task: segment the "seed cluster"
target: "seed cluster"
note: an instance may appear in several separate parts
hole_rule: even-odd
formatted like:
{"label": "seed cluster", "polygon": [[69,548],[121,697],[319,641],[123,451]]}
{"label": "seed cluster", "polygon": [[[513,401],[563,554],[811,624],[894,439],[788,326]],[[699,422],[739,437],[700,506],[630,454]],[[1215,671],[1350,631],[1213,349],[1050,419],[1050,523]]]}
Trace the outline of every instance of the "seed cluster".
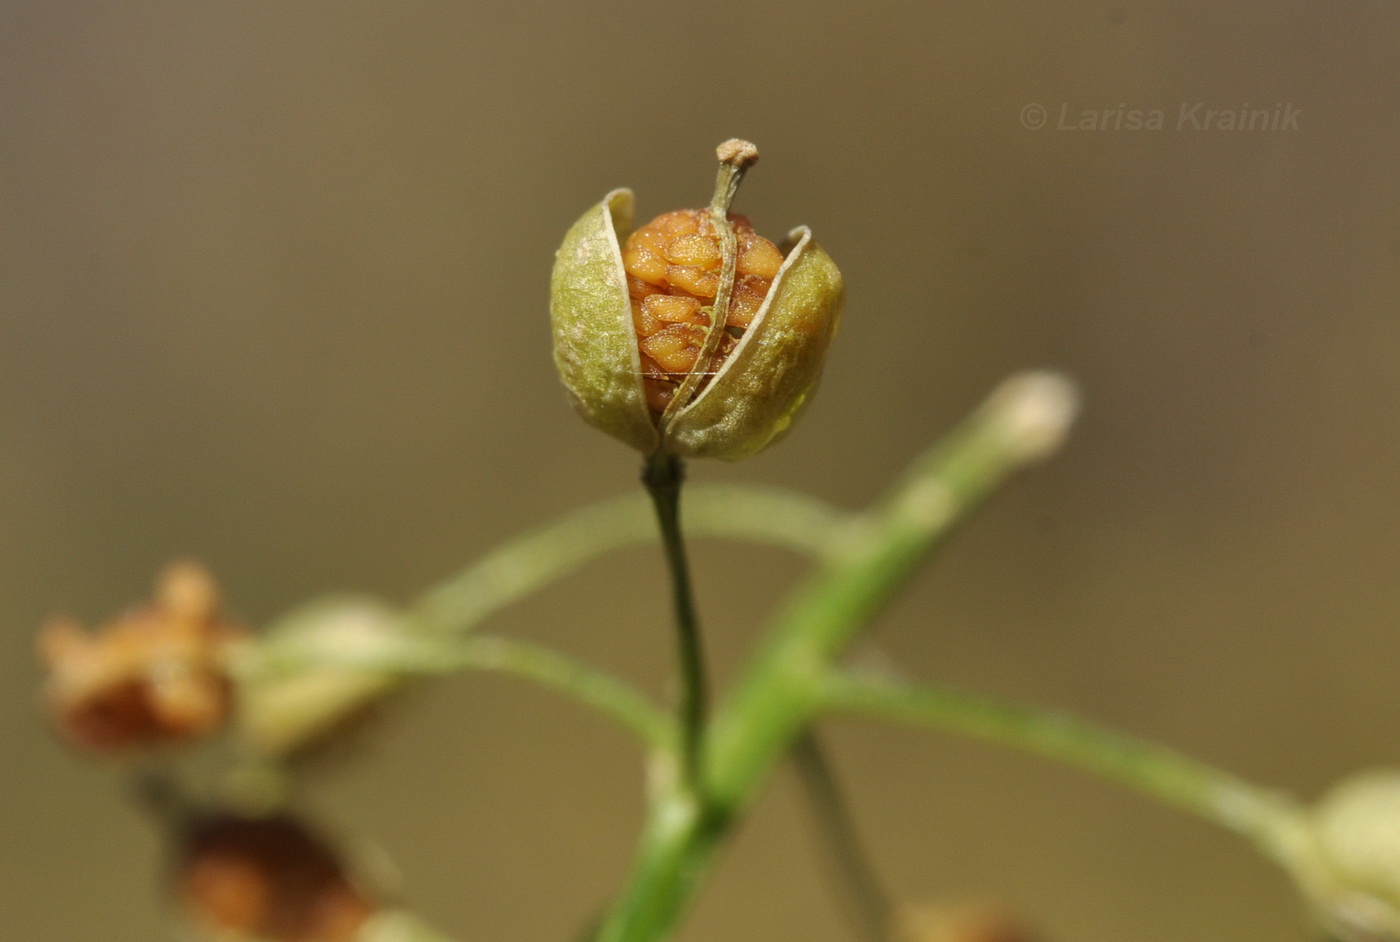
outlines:
{"label": "seed cluster", "polygon": [[[648,406],[655,415],[663,412],[679,385],[695,364],[703,346],[720,283],[723,255],[720,238],[708,210],[677,210],[658,217],[629,236],[623,254]],[[732,214],[728,216],[737,241],[736,274],[725,320],[726,331],[707,373],[715,373],[758,313],[784,258],[774,243],[756,234],[748,217]]]}

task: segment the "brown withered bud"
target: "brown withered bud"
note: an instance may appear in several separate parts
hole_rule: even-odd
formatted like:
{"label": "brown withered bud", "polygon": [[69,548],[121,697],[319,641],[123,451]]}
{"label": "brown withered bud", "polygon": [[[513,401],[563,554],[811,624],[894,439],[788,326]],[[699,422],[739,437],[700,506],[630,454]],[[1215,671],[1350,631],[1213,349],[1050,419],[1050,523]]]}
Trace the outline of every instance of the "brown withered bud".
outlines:
{"label": "brown withered bud", "polygon": [[353,942],[378,910],[378,905],[348,875],[339,857],[326,841],[289,814],[258,818],[228,815],[208,817],[189,828],[176,866],[175,891],[190,922],[202,937],[221,942],[241,940],[264,942]]}
{"label": "brown withered bud", "polygon": [[1003,908],[989,904],[972,904],[957,906],[909,906],[896,916],[894,937],[897,942],[1038,942],[1039,937],[1031,933]]}
{"label": "brown withered bud", "polygon": [[44,691],[47,708],[66,739],[95,751],[112,752],[199,739],[216,731],[228,716],[232,692],[223,666],[228,645],[243,633],[222,619],[219,592],[211,576],[197,563],[177,561],[159,575],[152,603],[132,609],[89,633],[68,618],[54,618],[41,630],[38,649],[50,674]]}

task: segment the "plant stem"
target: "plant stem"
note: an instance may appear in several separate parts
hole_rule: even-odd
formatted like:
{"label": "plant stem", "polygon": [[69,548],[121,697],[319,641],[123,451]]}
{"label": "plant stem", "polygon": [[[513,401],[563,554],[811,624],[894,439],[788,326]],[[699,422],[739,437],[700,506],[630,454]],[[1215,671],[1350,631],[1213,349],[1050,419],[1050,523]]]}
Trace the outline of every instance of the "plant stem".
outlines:
{"label": "plant stem", "polygon": [[890,898],[883,888],[866,853],[833,770],[815,733],[810,729],[799,737],[792,750],[794,766],[810,802],[817,826],[844,896],[850,919],[859,937],[866,942],[887,942],[891,909]]}
{"label": "plant stem", "polygon": [[629,883],[600,934],[601,942],[659,942],[670,935],[723,838],[773,768],[820,709],[822,682],[833,661],[908,577],[927,552],[1010,474],[1049,455],[1061,442],[1075,412],[1075,395],[1068,381],[1050,374],[1026,374],[1007,381],[945,441],[920,458],[882,506],[867,516],[856,534],[800,589],[777,618],[769,643],[754,660],[716,720],[707,749],[706,806],[703,814],[690,814],[687,827],[668,827],[653,814]]}
{"label": "plant stem", "polygon": [[693,894],[706,872],[708,862],[724,836],[730,823],[722,814],[704,808],[691,796],[670,788],[657,797],[650,806],[633,869],[633,875],[623,895],[613,906],[597,935],[597,942],[651,942],[669,937],[681,908]]}
{"label": "plant stem", "polygon": [[1049,455],[1062,440],[1076,409],[1073,388],[1062,378],[1049,374],[1026,374],[1004,382],[972,416],[917,461],[885,501],[867,516],[864,533],[852,541],[843,557],[831,561],[793,596],[778,616],[768,646],[754,660],[715,725],[712,786],[717,800],[733,808],[744,805],[779,755],[783,754],[819,709],[818,691],[827,669],[950,531],[1014,472]]}
{"label": "plant stem", "polygon": [[[420,655],[430,651],[421,645],[450,641],[454,635],[465,634],[499,610],[575,570],[604,553],[656,541],[657,529],[649,499],[643,494],[630,494],[577,509],[542,527],[512,539],[426,594],[401,616],[379,603],[367,603],[377,619],[391,621],[390,631],[373,633],[379,648],[392,641],[418,642]],[[404,679],[386,668],[361,660],[362,670],[346,664],[346,658],[365,657],[368,652],[307,647],[305,625],[322,621],[328,608],[364,608],[364,600],[329,598],[299,607],[268,627],[261,641],[246,645],[231,667],[245,676],[240,685],[245,717],[261,717],[251,724],[256,750],[279,753],[330,728],[367,704],[392,695]],[[820,559],[843,551],[852,536],[854,515],[839,512],[814,499],[783,490],[745,486],[713,486],[688,489],[683,523],[692,535],[752,540]],[[299,656],[303,676],[266,676],[273,661]],[[429,656],[445,657],[439,646]]]}
{"label": "plant stem", "polygon": [[[434,634],[467,632],[490,616],[605,553],[655,540],[656,524],[648,499],[637,493],[579,508],[542,527],[512,539],[427,593],[410,609],[412,628]],[[850,517],[814,499],[781,489],[746,486],[712,486],[688,488],[683,524],[692,536],[733,538],[765,543],[805,555],[823,557],[844,545]]]}
{"label": "plant stem", "polygon": [[415,636],[409,633],[393,633],[376,639],[332,645],[294,638],[267,641],[253,648],[239,670],[247,675],[274,678],[314,669],[365,671],[394,675],[440,675],[465,670],[489,671],[526,679],[564,694],[620,722],[653,748],[673,749],[675,738],[672,720],[643,694],[614,676],[577,661],[553,649],[537,643],[486,635],[475,635],[460,639]]}
{"label": "plant stem", "polygon": [[461,668],[502,673],[533,681],[567,695],[628,727],[653,747],[659,749],[672,747],[675,740],[673,725],[669,717],[644,695],[612,674],[592,668],[543,645],[500,637],[476,636],[461,641],[455,654],[449,654],[442,664],[442,670]]}
{"label": "plant stem", "polygon": [[829,709],[945,730],[1019,749],[1085,770],[1172,805],[1249,838],[1272,856],[1300,812],[1292,800],[1164,747],[1092,723],[1068,713],[987,696],[942,685],[908,683],[888,678],[863,676],[850,672],[832,675],[825,684],[823,702]]}
{"label": "plant stem", "polygon": [[691,796],[702,795],[704,732],[708,714],[708,682],[689,569],[680,522],[680,491],[685,476],[682,459],[658,451],[646,463],[642,479],[654,506],[672,587],[673,606],[677,632],[678,676],[679,682],[678,715],[681,755],[681,780]]}

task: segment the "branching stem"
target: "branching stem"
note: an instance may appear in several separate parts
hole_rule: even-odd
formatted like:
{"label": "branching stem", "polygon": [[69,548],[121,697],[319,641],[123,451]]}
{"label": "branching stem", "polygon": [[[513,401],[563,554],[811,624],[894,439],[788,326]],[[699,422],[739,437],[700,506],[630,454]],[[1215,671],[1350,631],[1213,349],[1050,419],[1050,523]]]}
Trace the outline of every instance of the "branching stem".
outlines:
{"label": "branching stem", "polygon": [[945,730],[1029,752],[1084,770],[1164,802],[1249,838],[1271,856],[1277,856],[1300,811],[1289,798],[1249,783],[1229,773],[1161,746],[1056,710],[987,696],[943,685],[914,683],[847,672],[831,674],[824,688],[823,701],[827,709]]}
{"label": "branching stem", "polygon": [[352,643],[331,645],[312,639],[278,639],[251,650],[242,670],[273,679],[280,675],[291,676],[308,670],[363,671],[397,677],[444,675],[461,671],[481,671],[511,675],[547,687],[620,722],[653,749],[672,748],[675,738],[672,719],[641,692],[611,674],[589,666],[547,646],[533,642],[482,634],[463,637],[423,637],[404,632]]}
{"label": "branching stem", "polygon": [[823,679],[847,646],[914,571],[919,561],[967,514],[1012,473],[1049,455],[1060,444],[1077,408],[1072,386],[1051,374],[1028,374],[1009,380],[951,436],[917,461],[886,501],[866,516],[857,534],[804,585],[778,615],[767,645],[757,654],[715,720],[706,744],[704,805],[678,800],[654,804],[629,884],[600,931],[599,942],[659,942],[670,937],[723,839],[777,764],[821,711]]}

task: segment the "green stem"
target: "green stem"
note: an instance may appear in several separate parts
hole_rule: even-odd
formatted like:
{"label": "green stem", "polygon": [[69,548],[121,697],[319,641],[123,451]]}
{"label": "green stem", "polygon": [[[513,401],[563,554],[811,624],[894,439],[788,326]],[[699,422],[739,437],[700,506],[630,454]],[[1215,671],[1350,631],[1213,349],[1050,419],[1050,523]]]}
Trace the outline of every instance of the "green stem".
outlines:
{"label": "green stem", "polygon": [[623,896],[616,902],[597,935],[596,942],[638,942],[666,939],[674,927],[679,910],[696,890],[706,873],[708,863],[724,837],[731,822],[721,814],[701,807],[693,797],[671,788],[653,799],[640,841],[632,877]]}
{"label": "green stem", "polygon": [[672,747],[675,739],[673,725],[669,717],[644,695],[612,674],[595,669],[542,645],[498,637],[478,636],[465,640],[458,654],[458,666],[474,670],[499,672],[535,682],[569,696],[630,728],[653,747],[659,749]]}
{"label": "green stem", "polygon": [[866,853],[834,772],[814,731],[808,730],[797,741],[792,751],[794,765],[809,800],[818,830],[843,893],[851,921],[863,942],[888,942],[891,899],[882,886]]}
{"label": "green stem", "polygon": [[[414,627],[431,634],[467,632],[493,614],[606,553],[656,540],[656,525],[650,503],[644,495],[634,494],[606,500],[572,511],[545,526],[512,539],[426,594],[411,608],[410,617]],[[779,489],[744,486],[690,487],[681,523],[692,537],[719,537],[765,543],[802,554],[820,558],[843,546],[850,517],[812,498]]]}
{"label": "green stem", "polygon": [[[656,541],[657,531],[653,510],[645,494],[633,494],[585,506],[508,542],[429,592],[401,616],[368,602],[374,620],[386,621],[389,630],[377,634],[426,642],[468,633],[494,613],[575,570],[604,553]],[[239,686],[248,741],[256,751],[282,754],[335,727],[341,719],[396,691],[403,679],[371,665],[358,671],[312,661],[301,676],[263,677],[266,663],[281,650],[292,650],[305,641],[307,625],[319,626],[347,603],[331,598],[300,607],[269,627],[262,641],[247,645],[232,666],[242,675]],[[808,497],[776,489],[739,486],[690,488],[682,521],[691,535],[748,540],[819,558],[841,553],[851,538],[853,517]],[[363,602],[351,600],[350,609],[365,607]]]}
{"label": "green stem", "polygon": [[681,781],[693,797],[703,792],[702,773],[705,723],[708,715],[708,682],[694,597],[680,521],[680,492],[684,477],[684,465],[680,459],[659,451],[647,460],[642,479],[654,505],[671,582],[677,638],[679,692],[678,721],[681,740]]}
{"label": "green stem", "polygon": [[392,675],[439,675],[465,670],[495,672],[529,680],[569,696],[628,727],[655,749],[672,749],[675,738],[671,719],[644,695],[611,674],[590,667],[551,648],[536,643],[486,635],[475,635],[464,638],[426,638],[397,632],[375,640],[351,644],[331,645],[293,638],[259,645],[241,670],[264,677],[291,676],[309,669],[370,671]]}
{"label": "green stem", "polygon": [[1300,811],[1289,798],[1249,783],[1233,775],[1159,745],[1091,723],[1074,715],[1033,705],[1004,700],[941,685],[909,683],[887,678],[846,673],[832,675],[824,686],[823,704],[829,709],[945,730],[1026,751],[1081,769],[1160,800],[1247,837],[1272,856]]}
{"label": "green stem", "polygon": [[766,649],[754,660],[722,714],[716,719],[713,749],[713,785],[716,799],[732,807],[742,806],[818,710],[818,692],[826,671],[858,633],[870,623],[934,548],[1012,473],[1047,456],[1061,442],[1075,411],[1074,391],[1064,379],[1050,374],[1026,374],[1007,381],[972,415],[939,444],[917,460],[890,496],[867,517],[863,533],[853,539],[842,557],[829,561],[790,601],[780,613]]}
{"label": "green stem", "polygon": [[758,654],[714,723],[707,751],[706,806],[703,814],[691,814],[688,827],[650,826],[628,886],[599,935],[602,942],[659,942],[671,934],[721,841],[773,768],[821,708],[821,688],[829,666],[943,537],[1011,473],[1050,454],[1062,440],[1075,411],[1074,391],[1064,379],[1050,374],[1027,374],[1008,381],[944,442],[917,461],[906,478],[793,598],[777,618],[768,646]]}

